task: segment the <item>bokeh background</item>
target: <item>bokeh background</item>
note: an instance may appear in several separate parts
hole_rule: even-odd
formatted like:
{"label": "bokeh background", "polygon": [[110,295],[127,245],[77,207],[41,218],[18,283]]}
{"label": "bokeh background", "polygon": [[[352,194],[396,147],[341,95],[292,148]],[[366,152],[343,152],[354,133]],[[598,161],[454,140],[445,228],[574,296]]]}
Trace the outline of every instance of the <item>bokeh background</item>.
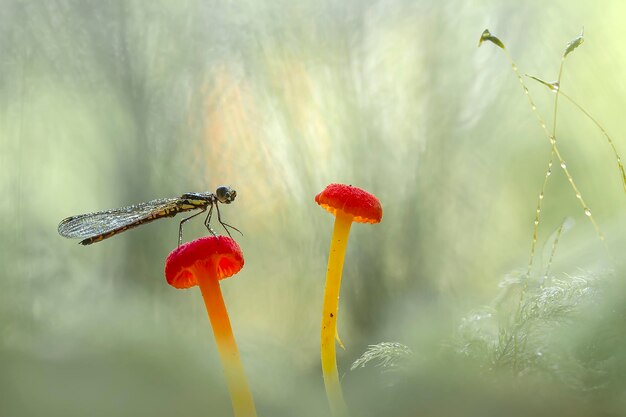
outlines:
{"label": "bokeh background", "polygon": [[[56,228],[63,217],[228,185],[238,190],[237,201],[221,210],[224,219],[244,232],[237,238],[247,258],[243,272],[221,284],[260,416],[328,416],[319,363],[319,329],[326,264],[333,218],[313,202],[314,195],[333,182],[353,184],[374,193],[381,200],[385,214],[380,225],[354,225],[349,242],[340,305],[339,332],[347,350],[339,350],[338,362],[347,401],[357,415],[626,415],[626,318],[622,280],[626,199],[613,154],[599,130],[564,99],[560,101],[557,135],[564,157],[607,241],[603,246],[561,171],[555,168],[544,198],[533,277],[544,274],[557,227],[568,218],[549,273],[558,279],[593,276],[607,288],[589,293],[575,319],[551,336],[552,359],[529,379],[518,369],[493,370],[451,348],[467,315],[498,298],[502,279],[526,270],[536,205],[551,149],[502,50],[489,43],[477,48],[479,36],[487,27],[505,43],[521,71],[554,81],[565,45],[585,28],[585,43],[567,58],[561,87],[595,116],[614,139],[617,149],[626,154],[626,56],[624,49],[626,6],[623,2],[402,0],[368,1],[28,1],[1,0],[0,9],[0,416],[229,416],[231,412],[220,364],[199,291],[170,289],[163,277],[164,258],[176,245],[178,220],[162,220],[86,248],[58,236]],[[372,343],[401,342],[414,352],[394,376],[377,366],[350,371],[350,366]],[[527,81],[538,111],[551,126],[554,95],[538,84]],[[567,370],[575,385],[553,375],[584,353],[589,363],[602,363],[606,372],[590,375],[581,365]],[[187,223],[185,240],[207,234],[200,221]],[[607,334],[595,335],[600,324]]]}

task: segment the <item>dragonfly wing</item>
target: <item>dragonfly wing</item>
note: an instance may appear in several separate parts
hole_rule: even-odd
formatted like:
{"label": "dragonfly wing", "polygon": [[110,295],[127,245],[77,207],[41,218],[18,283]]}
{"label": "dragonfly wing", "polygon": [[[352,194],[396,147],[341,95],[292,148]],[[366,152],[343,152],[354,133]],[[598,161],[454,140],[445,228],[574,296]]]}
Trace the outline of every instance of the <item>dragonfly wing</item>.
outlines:
{"label": "dragonfly wing", "polygon": [[60,235],[69,238],[79,238],[84,239],[104,234],[146,219],[159,213],[175,208],[180,200],[179,198],[166,198],[164,199],[158,199],[147,202],[115,209],[104,211],[73,216],[65,219],[59,224],[58,231]]}

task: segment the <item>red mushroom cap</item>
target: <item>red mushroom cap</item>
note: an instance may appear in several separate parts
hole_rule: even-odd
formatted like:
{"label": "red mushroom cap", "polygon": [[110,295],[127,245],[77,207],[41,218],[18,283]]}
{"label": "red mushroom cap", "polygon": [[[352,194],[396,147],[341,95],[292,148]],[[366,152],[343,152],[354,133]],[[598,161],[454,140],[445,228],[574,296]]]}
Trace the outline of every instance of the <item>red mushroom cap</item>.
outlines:
{"label": "red mushroom cap", "polygon": [[341,184],[330,184],[320,193],[315,197],[315,201],[322,207],[335,216],[338,209],[355,217],[353,220],[360,223],[379,223],[382,218],[382,207],[380,201],[373,195],[357,187]]}
{"label": "red mushroom cap", "polygon": [[167,258],[165,268],[165,275],[168,283],[175,288],[183,289],[198,285],[197,274],[210,274],[219,280],[230,277],[240,271],[244,264],[243,254],[240,247],[232,238],[223,236],[208,236],[183,244],[171,252]]}

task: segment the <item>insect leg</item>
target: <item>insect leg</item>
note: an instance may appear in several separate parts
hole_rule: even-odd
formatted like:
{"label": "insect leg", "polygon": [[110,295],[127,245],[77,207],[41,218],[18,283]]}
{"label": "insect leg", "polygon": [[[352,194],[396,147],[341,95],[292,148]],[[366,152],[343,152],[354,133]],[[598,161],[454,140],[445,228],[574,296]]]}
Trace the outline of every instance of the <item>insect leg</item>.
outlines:
{"label": "insect leg", "polygon": [[218,216],[218,221],[224,228],[230,237],[232,238],[232,237],[228,229],[228,227],[229,227],[238,232],[243,236],[243,234],[240,230],[233,226],[222,221],[221,218],[219,208],[219,207],[216,203],[216,208]]}
{"label": "insect leg", "polygon": [[212,235],[215,236],[216,236],[216,234],[210,226],[210,222],[214,205],[212,204],[210,208],[204,223],[207,228]]}
{"label": "insect leg", "polygon": [[178,246],[180,246],[182,242],[183,227],[183,223],[184,223],[193,218],[205,212],[207,209],[205,206],[201,211],[180,221],[179,228],[179,233]]}

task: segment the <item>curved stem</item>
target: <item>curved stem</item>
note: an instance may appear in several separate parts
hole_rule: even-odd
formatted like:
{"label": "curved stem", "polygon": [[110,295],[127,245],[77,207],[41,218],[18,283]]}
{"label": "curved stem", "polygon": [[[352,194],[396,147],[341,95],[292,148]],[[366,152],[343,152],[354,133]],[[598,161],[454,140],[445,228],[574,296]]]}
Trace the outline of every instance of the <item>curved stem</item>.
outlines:
{"label": "curved stem", "polygon": [[321,332],[321,356],[322,368],[326,392],[333,416],[348,416],[347,406],[344,401],[338,375],[335,346],[335,336],[337,332],[337,318],[340,286],[343,266],[348,239],[353,216],[337,210],[335,223],[331,242],[325,288]]}
{"label": "curved stem", "polygon": [[256,411],[252,395],[248,385],[228,316],[217,278],[213,276],[205,276],[206,273],[197,275],[199,284],[213,331],[225,374],[227,385],[231,396],[231,400],[235,417],[256,417]]}

